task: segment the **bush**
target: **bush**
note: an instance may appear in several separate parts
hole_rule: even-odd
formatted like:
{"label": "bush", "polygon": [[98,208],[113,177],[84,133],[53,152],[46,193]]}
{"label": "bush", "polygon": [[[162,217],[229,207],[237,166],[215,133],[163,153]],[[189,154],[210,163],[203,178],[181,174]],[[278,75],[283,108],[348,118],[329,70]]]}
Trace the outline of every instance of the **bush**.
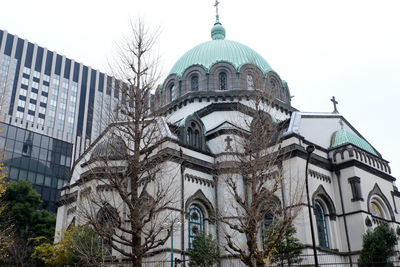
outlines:
{"label": "bush", "polygon": [[219,255],[218,247],[216,241],[212,237],[212,235],[207,235],[204,233],[198,233],[193,240],[193,247],[189,251],[190,262],[189,265],[191,267],[197,266],[202,267],[206,267],[211,266],[218,261]]}
{"label": "bush", "polygon": [[397,241],[396,235],[393,229],[392,229],[386,224],[381,224],[372,231],[368,231],[363,237],[363,244],[359,260],[358,261],[358,266],[363,267],[367,267],[392,266],[388,261],[390,257],[394,252],[394,247]]}

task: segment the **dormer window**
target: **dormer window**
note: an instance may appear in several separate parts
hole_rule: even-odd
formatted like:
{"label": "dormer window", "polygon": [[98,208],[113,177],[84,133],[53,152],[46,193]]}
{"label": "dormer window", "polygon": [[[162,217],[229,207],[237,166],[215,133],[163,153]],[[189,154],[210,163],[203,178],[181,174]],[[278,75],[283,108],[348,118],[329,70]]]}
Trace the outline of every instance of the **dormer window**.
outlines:
{"label": "dormer window", "polygon": [[198,91],[199,89],[199,77],[197,75],[193,75],[195,76],[192,76],[191,81],[191,90],[194,91]]}
{"label": "dormer window", "polygon": [[186,134],[186,144],[195,148],[200,149],[201,149],[202,145],[202,136],[201,134],[202,132],[201,128],[197,122],[194,121],[190,121],[187,127]]}
{"label": "dormer window", "polygon": [[206,130],[204,125],[201,119],[196,112],[190,115],[189,115],[183,119],[180,123],[179,129],[177,131],[181,143],[189,147],[192,147],[198,150],[206,150],[207,148],[204,134]]}
{"label": "dormer window", "polygon": [[219,90],[227,90],[227,76],[226,72],[220,72],[219,75]]}

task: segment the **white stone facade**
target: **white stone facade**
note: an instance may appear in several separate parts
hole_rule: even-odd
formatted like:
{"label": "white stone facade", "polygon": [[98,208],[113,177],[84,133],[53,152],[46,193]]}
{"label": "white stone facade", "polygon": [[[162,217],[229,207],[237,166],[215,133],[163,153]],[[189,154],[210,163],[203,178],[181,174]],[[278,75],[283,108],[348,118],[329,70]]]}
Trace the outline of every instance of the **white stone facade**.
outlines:
{"label": "white stone facade", "polygon": [[[391,176],[388,163],[340,113],[309,113],[299,112],[291,106],[288,85],[272,70],[257,79],[259,87],[274,96],[273,101],[265,102],[266,110],[275,123],[282,125],[283,131],[279,141],[281,148],[288,152],[282,163],[285,189],[275,196],[280,200],[291,198],[290,184],[304,184],[307,156],[306,147],[312,144],[315,148],[308,166],[309,187],[315,238],[319,254],[328,255],[337,262],[353,262],[361,250],[363,233],[383,222],[387,223],[400,235],[400,217],[398,211],[400,207],[400,193],[394,184],[395,178]],[[180,77],[173,73],[168,76],[162,87],[156,90],[154,109],[163,111],[165,119],[164,124],[170,131],[162,134],[170,139],[165,145],[172,154],[180,155],[178,160],[172,160],[165,163],[176,170],[175,186],[179,197],[178,204],[170,216],[184,214],[184,220],[173,234],[173,242],[174,257],[187,260],[186,253],[189,247],[189,217],[192,205],[201,210],[204,231],[213,235],[222,247],[224,243],[223,226],[213,219],[214,213],[225,210],[230,200],[224,182],[226,174],[218,174],[216,167],[229,161],[229,153],[240,149],[235,142],[234,129],[246,127],[244,122],[252,119],[251,115],[244,113],[239,105],[250,106],[254,88],[246,88],[246,78],[249,74],[249,67],[236,69],[228,62],[215,64],[209,71],[194,64]],[[72,222],[79,223],[79,199],[84,186],[80,183],[81,175],[90,169],[90,154],[103,139],[97,139],[75,163],[70,183],[63,189],[57,216],[57,231],[67,228]],[[312,254],[312,239],[306,198],[304,193],[300,203],[301,211],[294,222],[297,230],[297,236],[306,247],[303,254]],[[166,261],[170,259],[171,244],[170,239],[147,260]],[[219,90],[217,77],[220,72],[229,72],[227,82],[234,85],[225,90]],[[198,143],[188,143],[188,128],[198,129]],[[333,139],[341,130],[352,137],[340,143],[334,143]],[[221,266],[229,266],[232,261],[221,247]],[[192,75],[199,75],[200,84],[191,91],[190,87]],[[209,74],[214,76],[213,81],[207,78]],[[180,94],[171,91],[180,88]],[[117,259],[121,260],[120,256],[116,254]]]}

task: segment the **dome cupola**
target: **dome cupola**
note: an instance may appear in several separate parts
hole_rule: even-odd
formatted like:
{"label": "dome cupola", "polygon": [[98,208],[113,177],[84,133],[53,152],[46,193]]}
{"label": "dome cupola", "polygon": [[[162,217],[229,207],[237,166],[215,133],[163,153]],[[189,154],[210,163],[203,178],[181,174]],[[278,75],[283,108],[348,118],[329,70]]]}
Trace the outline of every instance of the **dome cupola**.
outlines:
{"label": "dome cupola", "polygon": [[278,99],[282,102],[290,105],[290,93],[287,84],[282,81],[276,72],[274,72],[268,63],[261,55],[251,48],[241,43],[226,39],[226,30],[220,21],[218,13],[218,0],[215,2],[216,12],[216,19],[211,30],[211,39],[194,47],[181,56],[171,69],[162,86],[155,91],[154,98],[154,109],[160,108],[169,105],[170,103],[177,104],[185,97],[203,97],[218,94],[227,94],[223,91],[228,91],[235,94],[248,95],[253,89],[270,90],[271,96]]}
{"label": "dome cupola", "polygon": [[355,134],[343,128],[341,128],[341,129],[337,131],[332,135],[330,148],[336,148],[346,144],[349,144],[354,145],[376,156],[378,156],[377,152],[375,150],[367,141]]}
{"label": "dome cupola", "polygon": [[187,52],[174,64],[169,74],[175,74],[181,78],[183,74],[189,67],[196,65],[203,67],[207,73],[215,63],[226,62],[231,64],[238,72],[243,65],[247,64],[251,64],[257,67],[265,74],[272,70],[270,66],[264,58],[254,50],[247,46],[238,42],[227,40],[225,40],[226,33],[225,29],[218,20],[211,29],[211,34],[212,40],[198,45]]}
{"label": "dome cupola", "polygon": [[[198,45],[187,52],[178,60],[172,68],[169,74],[175,74],[179,77],[182,77],[183,73],[190,67],[195,65],[203,67],[207,73],[208,73],[212,66],[220,62],[226,62],[231,64],[238,72],[243,65],[248,64],[254,65],[262,71],[264,75],[272,69],[264,58],[251,48],[238,42],[227,40],[225,40],[226,35],[226,31],[219,19],[218,10],[217,8],[216,21],[211,30],[211,36],[212,40]],[[218,1],[215,6],[218,7]]]}
{"label": "dome cupola", "polygon": [[225,38],[225,29],[222,25],[219,20],[218,16],[217,14],[217,19],[214,25],[211,30],[211,34],[212,40],[224,40]]}

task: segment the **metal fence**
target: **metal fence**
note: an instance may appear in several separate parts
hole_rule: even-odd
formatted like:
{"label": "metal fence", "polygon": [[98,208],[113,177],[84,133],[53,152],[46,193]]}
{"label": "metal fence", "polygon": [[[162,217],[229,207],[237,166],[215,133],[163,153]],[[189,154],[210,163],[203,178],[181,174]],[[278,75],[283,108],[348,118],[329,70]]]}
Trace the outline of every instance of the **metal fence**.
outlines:
{"label": "metal fence", "polygon": [[[329,254],[324,254],[318,253],[318,260],[319,266],[324,267],[338,266],[341,267],[356,267],[358,266],[357,262],[360,255],[345,256]],[[179,260],[173,261],[171,265],[171,260],[165,260],[161,261],[147,261],[143,262],[142,267],[189,267],[189,260],[182,262]],[[300,257],[301,261],[297,263],[287,264],[286,262],[282,264],[278,263],[264,265],[267,267],[278,267],[282,266],[301,267],[309,267],[314,266],[314,255],[301,255]],[[213,266],[218,267],[244,267],[246,266],[237,259],[228,259],[226,258],[221,260],[221,264]],[[381,267],[388,266],[400,266],[400,253],[396,253],[395,255],[390,258],[390,264],[378,263],[370,263],[370,266],[377,266]],[[131,265],[128,263],[110,263],[105,266],[127,267]]]}

